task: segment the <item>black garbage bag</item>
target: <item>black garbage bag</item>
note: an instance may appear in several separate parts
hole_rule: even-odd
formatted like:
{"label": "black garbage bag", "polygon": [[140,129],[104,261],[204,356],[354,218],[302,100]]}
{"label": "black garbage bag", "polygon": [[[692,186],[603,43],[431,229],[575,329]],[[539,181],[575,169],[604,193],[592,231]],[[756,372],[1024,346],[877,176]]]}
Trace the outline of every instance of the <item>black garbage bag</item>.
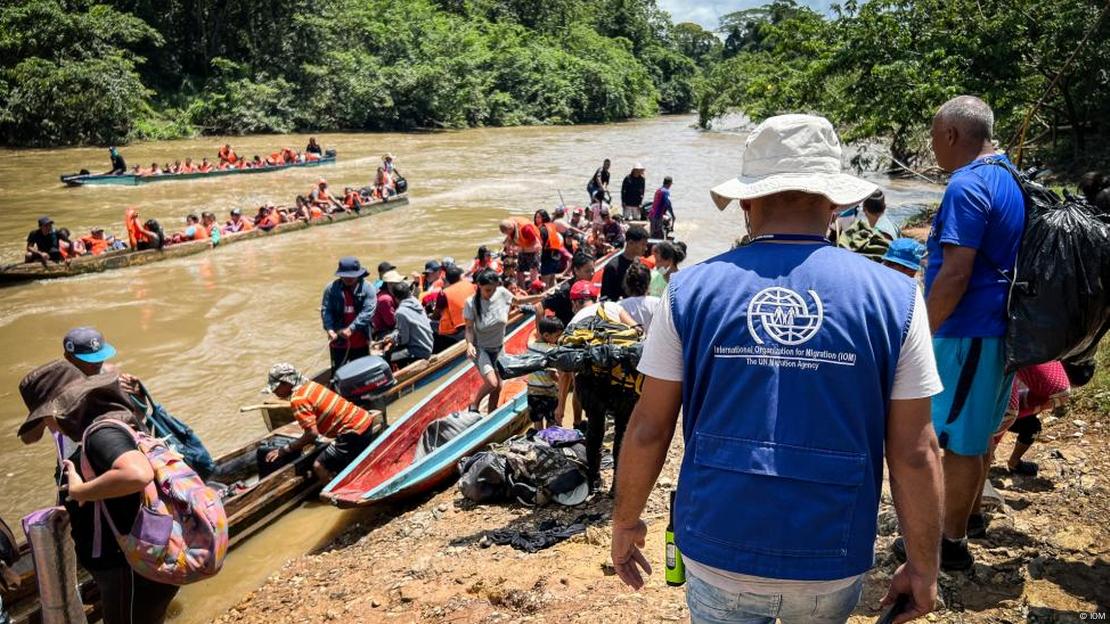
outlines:
{"label": "black garbage bag", "polygon": [[1027,202],[1027,222],[1019,254],[1016,281],[1009,303],[1009,320],[1005,346],[1007,371],[1011,372],[1023,367],[1056,360],[1082,361],[1091,359],[1100,339],[1110,327],[1110,226],[1093,215],[1084,202],[1067,196],[1063,199],[1040,185],[1022,180]]}
{"label": "black garbage bag", "polygon": [[586,368],[589,364],[589,360],[585,349],[574,347],[557,347],[548,352],[548,357],[551,366],[562,372],[579,372]]}
{"label": "black garbage bag", "polygon": [[540,370],[548,366],[546,354],[532,351],[519,354],[502,353],[498,358],[495,364],[499,376],[503,379],[510,379],[520,377]]}
{"label": "black garbage bag", "polygon": [[462,458],[458,466],[460,476],[458,487],[463,496],[477,503],[483,503],[507,500],[509,496],[508,469],[506,459],[503,455],[487,451],[483,451],[474,455]]}

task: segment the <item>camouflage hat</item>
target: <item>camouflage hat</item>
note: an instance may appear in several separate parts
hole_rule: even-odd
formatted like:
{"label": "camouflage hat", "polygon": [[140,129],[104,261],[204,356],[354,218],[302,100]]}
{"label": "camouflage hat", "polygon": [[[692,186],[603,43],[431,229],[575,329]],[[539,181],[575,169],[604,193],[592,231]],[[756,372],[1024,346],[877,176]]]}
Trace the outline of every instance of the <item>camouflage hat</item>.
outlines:
{"label": "camouflage hat", "polygon": [[285,362],[275,364],[270,368],[268,376],[268,383],[265,392],[272,393],[280,384],[284,382],[296,387],[304,382],[304,377],[292,364]]}

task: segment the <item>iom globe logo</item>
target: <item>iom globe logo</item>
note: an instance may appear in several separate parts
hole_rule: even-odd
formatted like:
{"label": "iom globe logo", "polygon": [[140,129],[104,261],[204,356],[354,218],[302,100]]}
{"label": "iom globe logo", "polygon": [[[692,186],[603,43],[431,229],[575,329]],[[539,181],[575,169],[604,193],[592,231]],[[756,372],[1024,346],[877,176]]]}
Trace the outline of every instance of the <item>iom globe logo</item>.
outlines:
{"label": "iom globe logo", "polygon": [[757,344],[765,344],[756,326],[762,329],[762,333],[781,344],[791,346],[802,344],[813,338],[820,328],[823,321],[823,309],[821,300],[814,290],[806,291],[813,302],[811,306],[798,292],[782,287],[769,287],[757,293],[748,304],[747,319],[749,331]]}

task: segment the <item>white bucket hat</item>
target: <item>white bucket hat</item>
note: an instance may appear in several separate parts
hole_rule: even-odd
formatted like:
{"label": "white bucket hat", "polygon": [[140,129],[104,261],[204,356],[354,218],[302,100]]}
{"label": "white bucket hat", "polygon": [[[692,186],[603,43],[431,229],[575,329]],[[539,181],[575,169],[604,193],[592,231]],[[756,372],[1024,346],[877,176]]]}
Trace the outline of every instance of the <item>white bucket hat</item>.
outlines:
{"label": "white bucket hat", "polygon": [[723,210],[734,200],[748,200],[788,191],[797,191],[822,195],[838,206],[850,206],[862,201],[878,188],[875,184],[841,172],[841,145],[833,126],[825,117],[807,115],[792,114],[772,117],[759,124],[748,137],[741,159],[740,177],[725,182],[711,189],[710,194],[718,209]]}

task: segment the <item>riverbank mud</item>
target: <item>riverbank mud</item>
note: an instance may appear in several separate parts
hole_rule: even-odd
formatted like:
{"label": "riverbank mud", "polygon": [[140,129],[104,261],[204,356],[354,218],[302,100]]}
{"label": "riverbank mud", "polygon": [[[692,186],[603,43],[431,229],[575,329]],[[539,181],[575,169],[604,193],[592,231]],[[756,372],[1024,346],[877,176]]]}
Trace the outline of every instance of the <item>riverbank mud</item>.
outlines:
{"label": "riverbank mud", "polygon": [[[348,530],[321,551],[289,562],[232,609],[214,621],[224,624],[287,622],[605,622],[688,622],[684,591],[666,586],[662,576],[663,534],[667,521],[666,496],[677,480],[682,441],[677,439],[644,516],[649,526],[646,554],[655,571],[644,590],[633,593],[620,583],[609,563],[611,499],[600,495],[581,507],[536,509],[506,505],[475,506],[462,498],[454,487],[405,508],[389,510]],[[1066,413],[1044,417],[1045,433],[1027,456],[1042,467],[1038,478],[1015,477],[996,467],[991,472],[992,483],[1005,500],[1005,509],[995,512],[986,539],[971,541],[977,564],[968,573],[942,574],[939,592],[946,605],[927,619],[933,622],[968,623],[1089,621],[1092,614],[1110,611],[1110,534],[1108,519],[1110,420],[1109,415]],[[850,622],[873,622],[896,563],[889,550],[898,525],[886,495],[879,516],[875,567],[869,574],[862,599]],[[602,516],[581,534],[533,555],[490,543],[488,533],[499,530],[533,530],[543,521],[571,522],[590,513]],[[1013,436],[1008,436],[999,449],[999,457],[1008,456]]]}

